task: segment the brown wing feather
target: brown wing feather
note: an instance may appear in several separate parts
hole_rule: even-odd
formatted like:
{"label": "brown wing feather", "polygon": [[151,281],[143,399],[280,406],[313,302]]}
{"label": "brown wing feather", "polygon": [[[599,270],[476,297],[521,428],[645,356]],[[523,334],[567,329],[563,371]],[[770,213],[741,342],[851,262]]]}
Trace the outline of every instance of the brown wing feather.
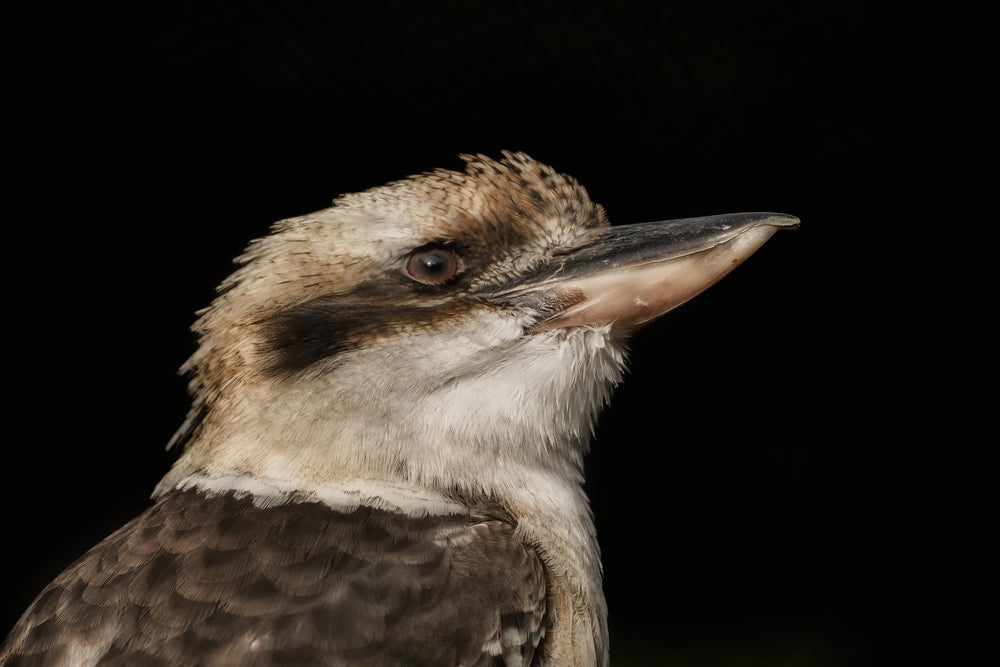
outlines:
{"label": "brown wing feather", "polygon": [[51,664],[64,657],[77,664],[126,665],[449,665],[529,665],[544,632],[545,590],[543,566],[535,550],[517,540],[510,522],[465,516],[414,518],[369,508],[343,514],[318,503],[293,503],[261,508],[248,499],[178,491],[161,498],[152,508],[96,546],[48,586],[15,626],[0,654],[3,666]]}

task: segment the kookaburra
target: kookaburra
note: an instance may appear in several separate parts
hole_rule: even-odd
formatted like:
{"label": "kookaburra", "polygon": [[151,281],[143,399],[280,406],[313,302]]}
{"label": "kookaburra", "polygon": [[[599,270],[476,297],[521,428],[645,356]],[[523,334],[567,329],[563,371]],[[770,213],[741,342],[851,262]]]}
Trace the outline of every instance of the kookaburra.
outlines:
{"label": "kookaburra", "polygon": [[321,665],[356,666],[559,665],[587,667],[608,664],[607,616],[595,529],[583,485],[583,462],[595,417],[623,375],[625,338],[635,329],[696,295],[740,264],[778,229],[797,225],[795,217],[771,213],[745,213],[613,227],[578,182],[520,153],[505,153],[502,160],[465,156],[465,172],[436,170],[336,200],[329,209],[279,222],[268,236],[252,242],[195,326],[200,345],[185,366],[194,405],[173,442],[184,450],[155,490],[151,508],[97,545],[53,581],[24,613],[0,651],[2,665]]}

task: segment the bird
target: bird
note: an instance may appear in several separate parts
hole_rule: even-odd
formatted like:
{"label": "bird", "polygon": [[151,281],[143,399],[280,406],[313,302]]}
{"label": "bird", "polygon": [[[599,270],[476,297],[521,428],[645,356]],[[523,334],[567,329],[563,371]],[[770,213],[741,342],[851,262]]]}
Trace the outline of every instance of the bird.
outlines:
{"label": "bird", "polygon": [[608,616],[597,535],[582,481],[595,419],[625,372],[627,340],[635,331],[703,291],[744,261],[779,229],[795,228],[799,219],[780,213],[738,213],[615,226],[576,180],[517,151],[500,156],[463,155],[464,170],[437,169],[335,199],[329,208],[277,222],[266,236],[250,242],[209,307],[197,312],[197,348],[181,369],[189,379],[191,409],[169,445],[181,453],[154,490],[149,508],[82,556],[45,588],[23,614],[0,649],[0,665],[74,665],[605,666],[609,661]]}

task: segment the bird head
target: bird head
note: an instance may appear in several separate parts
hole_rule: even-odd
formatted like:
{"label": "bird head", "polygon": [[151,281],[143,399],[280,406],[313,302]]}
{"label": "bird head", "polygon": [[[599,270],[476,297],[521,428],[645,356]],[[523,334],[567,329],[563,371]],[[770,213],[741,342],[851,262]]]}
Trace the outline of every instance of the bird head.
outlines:
{"label": "bird head", "polygon": [[173,442],[186,441],[185,450],[160,491],[194,474],[265,479],[299,490],[342,480],[378,479],[382,483],[460,494],[500,496],[539,473],[579,483],[593,421],[623,373],[627,335],[713,284],[763,244],[776,229],[797,224],[791,216],[755,213],[610,227],[605,212],[576,181],[519,153],[506,153],[502,160],[465,156],[465,172],[438,170],[337,199],[330,208],[277,223],[269,235],[252,242],[215,300],[196,321],[200,345],[183,369],[190,374],[195,406]]}

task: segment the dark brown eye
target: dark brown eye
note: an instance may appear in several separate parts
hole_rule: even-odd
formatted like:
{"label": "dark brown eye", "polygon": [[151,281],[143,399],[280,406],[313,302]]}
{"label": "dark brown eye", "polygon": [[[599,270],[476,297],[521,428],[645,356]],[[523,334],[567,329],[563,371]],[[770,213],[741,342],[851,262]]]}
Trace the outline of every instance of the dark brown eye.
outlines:
{"label": "dark brown eye", "polygon": [[457,273],[460,265],[458,256],[450,249],[443,247],[426,247],[414,251],[407,260],[407,271],[410,277],[424,284],[436,285],[444,283]]}

